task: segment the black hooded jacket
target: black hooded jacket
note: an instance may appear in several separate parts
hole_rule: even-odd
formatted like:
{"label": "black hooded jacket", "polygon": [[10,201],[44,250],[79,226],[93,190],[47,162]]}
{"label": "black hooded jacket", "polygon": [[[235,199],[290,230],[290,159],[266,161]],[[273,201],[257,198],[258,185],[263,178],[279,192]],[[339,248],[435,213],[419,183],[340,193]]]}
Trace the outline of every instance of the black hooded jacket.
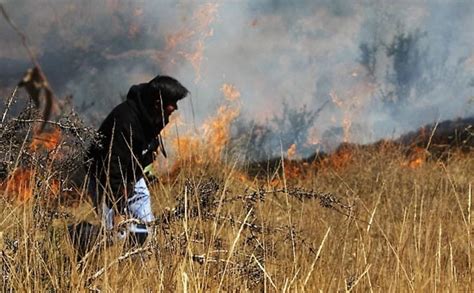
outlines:
{"label": "black hooded jacket", "polygon": [[123,212],[126,201],[127,195],[132,195],[134,183],[144,176],[143,169],[152,162],[152,154],[158,145],[157,136],[168,121],[163,121],[162,112],[157,110],[152,96],[147,93],[147,84],[139,84],[131,87],[127,95],[127,100],[115,107],[103,122],[99,129],[100,138],[98,143],[89,148],[88,157],[91,163],[90,169],[91,180],[95,180],[97,189],[92,195],[95,206],[98,207],[105,195],[106,204]]}

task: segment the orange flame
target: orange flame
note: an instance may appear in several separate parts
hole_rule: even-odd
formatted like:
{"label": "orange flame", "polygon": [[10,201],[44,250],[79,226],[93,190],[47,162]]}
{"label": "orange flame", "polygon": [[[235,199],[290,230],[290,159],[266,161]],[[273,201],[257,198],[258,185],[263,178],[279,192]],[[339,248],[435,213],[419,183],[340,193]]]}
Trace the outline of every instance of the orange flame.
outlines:
{"label": "orange flame", "polygon": [[254,180],[251,180],[249,176],[245,173],[240,171],[235,171],[233,178],[239,182],[248,186],[254,186],[255,184]]}
{"label": "orange flame", "polygon": [[[288,160],[290,159],[283,159],[282,166],[282,170],[285,181],[292,181],[303,180],[307,178],[311,171],[310,164],[307,162]],[[282,178],[279,175],[271,180],[270,185],[275,188],[277,187],[281,187],[283,184]]]}
{"label": "orange flame", "polygon": [[57,148],[60,142],[61,137],[61,133],[60,129],[55,127],[52,132],[43,132],[39,134],[34,135],[32,139],[31,143],[29,147],[31,152],[36,152],[41,149],[43,149],[49,151],[53,150]]}
{"label": "orange flame", "polygon": [[347,167],[353,160],[353,156],[354,156],[352,148],[349,145],[343,144],[332,154],[328,157],[322,160],[321,162],[321,166],[324,170],[324,168],[329,168],[337,170],[341,170]]}
{"label": "orange flame", "polygon": [[218,5],[214,3],[206,3],[199,7],[193,16],[193,25],[188,29],[180,30],[175,36],[171,36],[167,39],[172,42],[165,47],[170,48],[185,40],[194,37],[196,37],[195,47],[193,52],[179,52],[186,60],[190,62],[195,71],[196,77],[196,81],[200,80],[201,75],[201,66],[204,54],[204,50],[205,46],[204,43],[207,38],[213,35],[213,30],[211,26],[215,19],[217,12]]}
{"label": "orange flame", "polygon": [[[0,183],[0,190],[7,194],[11,198],[14,194],[19,202],[25,202],[33,197],[35,187],[38,174],[35,170],[23,168],[20,167],[13,171],[4,182]],[[33,153],[43,150],[50,151],[55,150],[59,145],[61,137],[61,132],[59,128],[53,128],[53,132],[44,132],[33,135],[29,148],[30,152]],[[57,196],[59,193],[60,187],[59,180],[52,180],[49,184],[49,195]]]}
{"label": "orange flame", "polygon": [[[199,81],[201,76],[201,65],[204,58],[205,43],[206,39],[213,35],[213,30],[211,26],[216,18],[218,7],[218,3],[207,3],[199,6],[192,16],[191,21],[184,25],[175,32],[166,34],[166,44],[162,50],[152,48],[139,50],[133,49],[125,52],[117,53],[110,53],[104,52],[105,57],[112,60],[126,58],[143,57],[148,58],[154,62],[157,62],[164,71],[173,71],[177,69],[173,66],[180,65],[182,60],[189,62],[195,71],[195,82]],[[133,21],[128,28],[128,34],[130,38],[136,37],[143,29],[141,22],[144,12],[144,8],[140,7],[136,7],[132,13],[134,17]],[[107,0],[107,6],[112,12],[119,9],[123,1],[113,0]]]}
{"label": "orange flame", "polygon": [[303,179],[307,176],[306,172],[309,168],[309,164],[305,162],[294,162],[288,161],[285,165],[285,176],[287,180],[298,179]]}
{"label": "orange flame", "polygon": [[330,96],[334,104],[340,108],[343,112],[342,128],[343,130],[343,142],[349,142],[350,140],[350,130],[352,123],[352,119],[351,114],[348,108],[349,106],[348,104],[339,98],[335,92],[331,92]]}
{"label": "orange flame", "polygon": [[[172,169],[167,173],[171,177],[175,177],[185,162],[190,163],[194,166],[209,163],[216,163],[221,160],[224,150],[230,139],[230,127],[233,121],[237,118],[240,113],[240,104],[237,103],[241,93],[233,86],[228,84],[224,84],[221,89],[225,98],[228,102],[218,108],[216,115],[206,120],[202,126],[194,132],[186,135],[180,135],[173,138],[172,128],[168,126],[163,133],[163,138],[172,140],[172,147],[177,155],[174,163],[170,164]],[[167,163],[155,162],[163,167],[167,167]],[[179,119],[174,121],[175,124],[181,123]],[[228,100],[235,99],[231,102]]]}
{"label": "orange flame", "polygon": [[220,158],[223,150],[225,146],[228,142],[230,137],[230,123],[236,119],[240,112],[240,108],[234,108],[227,106],[221,106],[218,110],[217,115],[211,119],[206,122],[203,126],[204,134],[206,143],[209,147],[209,153],[211,158]]}
{"label": "orange flame", "polygon": [[410,150],[407,161],[401,163],[401,166],[407,168],[412,169],[416,169],[420,167],[424,164],[427,155],[425,149],[420,147],[414,147],[414,148]]}
{"label": "orange flame", "polygon": [[240,98],[240,93],[236,88],[234,85],[228,84],[224,84],[221,89],[225,97],[228,101],[238,101]]}
{"label": "orange flame", "polygon": [[17,195],[18,201],[23,202],[27,201],[28,199],[32,198],[33,193],[33,189],[34,183],[32,183],[34,173],[30,170],[26,169],[20,169],[22,168],[16,170],[11,174],[7,180],[0,185],[0,189],[7,193],[10,197],[12,194]]}
{"label": "orange flame", "polygon": [[[373,95],[376,89],[377,88],[359,74],[359,70],[357,69],[352,71],[349,80],[347,80],[347,85],[345,89],[339,89],[337,94],[335,90],[330,93],[330,97],[334,105],[340,109],[340,117],[331,117],[332,121],[340,123],[343,132],[342,142],[351,142],[354,138],[354,125],[361,126],[365,125],[369,127],[367,119],[365,119],[365,115],[367,107],[370,106]],[[359,134],[357,138],[358,140],[360,138]]]}
{"label": "orange flame", "polygon": [[180,159],[188,160],[192,160],[196,163],[199,164],[203,163],[204,159],[202,155],[198,155],[200,152],[201,147],[202,149],[202,144],[199,138],[191,136],[186,136],[178,139],[174,140],[173,145],[177,151]]}
{"label": "orange flame", "polygon": [[[29,200],[33,197],[34,191],[36,187],[36,182],[38,174],[35,170],[28,169],[22,168],[18,168],[8,176],[7,180],[0,184],[0,190],[7,194],[11,199],[15,199],[20,202],[25,202]],[[51,180],[48,184],[47,197],[55,197],[59,195],[60,188],[60,184],[58,180]]]}

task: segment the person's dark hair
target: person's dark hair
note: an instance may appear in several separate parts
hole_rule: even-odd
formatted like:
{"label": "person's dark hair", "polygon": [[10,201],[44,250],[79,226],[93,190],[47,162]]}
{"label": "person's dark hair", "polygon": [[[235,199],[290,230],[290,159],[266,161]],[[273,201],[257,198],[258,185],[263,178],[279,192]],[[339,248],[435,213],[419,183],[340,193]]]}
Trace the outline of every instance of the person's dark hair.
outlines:
{"label": "person's dark hair", "polygon": [[164,104],[170,103],[174,103],[184,98],[189,92],[180,82],[173,78],[168,76],[162,76],[158,75],[150,81],[148,83],[148,94],[152,95],[152,96],[157,98],[161,95]]}

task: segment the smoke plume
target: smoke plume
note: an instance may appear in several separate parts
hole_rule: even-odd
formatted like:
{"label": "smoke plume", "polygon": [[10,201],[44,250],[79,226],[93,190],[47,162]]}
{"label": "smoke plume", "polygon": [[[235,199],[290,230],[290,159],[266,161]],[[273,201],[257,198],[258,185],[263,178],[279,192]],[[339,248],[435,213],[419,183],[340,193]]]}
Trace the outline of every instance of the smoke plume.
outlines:
{"label": "smoke plume", "polygon": [[[199,125],[225,101],[220,90],[223,84],[233,84],[240,92],[240,111],[242,119],[264,124],[284,112],[282,107],[317,109],[325,105],[306,130],[308,138],[305,149],[322,145],[328,148],[342,141],[368,142],[385,137],[395,136],[433,121],[474,115],[474,17],[474,3],[470,1],[447,0],[443,1],[402,1],[374,0],[346,1],[339,0],[181,1],[118,1],[14,0],[3,3],[11,18],[25,32],[58,96],[73,94],[76,107],[97,116],[103,115],[122,99],[132,84],[148,81],[159,73],[177,77],[192,93],[192,99],[179,105],[185,120]],[[10,90],[30,65],[17,35],[1,19],[0,34],[0,87]],[[275,131],[275,135],[282,136],[286,134]],[[295,142],[288,141],[283,148]]]}

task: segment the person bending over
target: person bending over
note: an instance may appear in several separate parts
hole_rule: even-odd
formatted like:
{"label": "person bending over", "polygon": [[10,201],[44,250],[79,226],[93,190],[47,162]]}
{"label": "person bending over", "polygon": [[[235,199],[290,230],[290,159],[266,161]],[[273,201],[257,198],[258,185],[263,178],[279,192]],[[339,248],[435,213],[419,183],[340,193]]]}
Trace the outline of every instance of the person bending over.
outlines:
{"label": "person bending over", "polygon": [[90,182],[89,186],[93,204],[101,218],[103,226],[108,230],[112,230],[115,224],[114,219],[119,215],[129,219],[137,220],[127,226],[127,231],[118,236],[124,238],[129,234],[141,245],[146,239],[149,231],[145,224],[154,221],[154,217],[151,207],[150,193],[146,184],[144,173],[144,168],[153,162],[153,154],[161,144],[160,133],[168,123],[170,115],[178,109],[177,102],[187,96],[189,92],[180,82],[170,76],[158,76],[148,82],[132,86],[128,92],[126,100],[114,108],[102,123],[98,131],[100,136],[98,144],[92,145],[88,151],[88,159],[90,163]]}

